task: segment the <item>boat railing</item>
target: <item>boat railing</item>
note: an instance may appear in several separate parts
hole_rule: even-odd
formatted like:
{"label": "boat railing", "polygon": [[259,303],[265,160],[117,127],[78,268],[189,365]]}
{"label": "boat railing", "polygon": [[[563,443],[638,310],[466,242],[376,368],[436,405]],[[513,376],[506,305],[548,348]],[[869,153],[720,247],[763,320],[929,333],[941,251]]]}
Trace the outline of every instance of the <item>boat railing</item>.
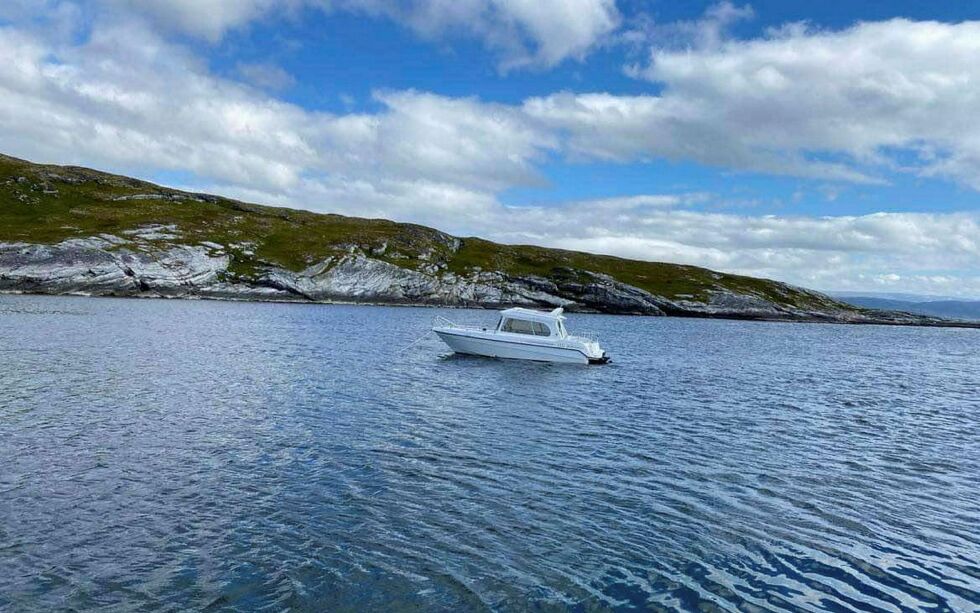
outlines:
{"label": "boat railing", "polygon": [[476,325],[459,324],[443,316],[436,316],[433,320],[433,327],[443,327],[464,330],[485,330],[486,328],[482,326]]}
{"label": "boat railing", "polygon": [[457,327],[456,323],[443,316],[435,316],[433,320],[433,327],[448,327],[452,328]]}
{"label": "boat railing", "polygon": [[598,335],[593,332],[579,332],[574,334],[570,334],[566,339],[576,339],[583,340],[590,343],[598,343]]}

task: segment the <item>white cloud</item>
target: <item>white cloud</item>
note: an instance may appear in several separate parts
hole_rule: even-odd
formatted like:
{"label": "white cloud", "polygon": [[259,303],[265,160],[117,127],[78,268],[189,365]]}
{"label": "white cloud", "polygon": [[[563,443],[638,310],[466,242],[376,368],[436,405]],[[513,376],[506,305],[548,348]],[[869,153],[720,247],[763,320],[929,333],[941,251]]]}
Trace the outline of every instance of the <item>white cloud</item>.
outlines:
{"label": "white cloud", "polygon": [[654,206],[597,215],[595,203],[583,202],[567,206],[540,208],[514,208],[499,212],[490,225],[493,237],[511,243],[530,243],[610,254],[631,258],[677,262],[777,279],[826,290],[867,289],[880,286],[910,292],[980,297],[980,213],[925,214],[917,213],[879,213],[859,216],[815,217],[740,216]]}
{"label": "white cloud", "polygon": [[425,93],[408,91],[381,93],[375,97],[388,109],[382,114],[340,116],[325,126],[324,158],[331,168],[346,175],[391,176],[414,179],[418,178],[494,191],[516,186],[542,184],[532,163],[556,142],[551,135],[539,129],[516,109],[502,105],[482,103],[474,99],[452,99]]}
{"label": "white cloud", "polygon": [[97,0],[114,12],[127,11],[141,15],[171,31],[182,33],[216,42],[222,38],[227,31],[245,26],[254,20],[267,15],[274,9],[278,11],[294,10],[300,7],[304,0]]}
{"label": "white cloud", "polygon": [[747,126],[731,123],[735,118],[724,118],[718,101],[706,102],[680,95],[648,96],[618,96],[604,93],[590,94],[561,93],[526,101],[523,108],[527,114],[564,136],[569,153],[581,158],[628,162],[665,158],[673,160],[691,160],[726,168],[862,183],[879,183],[883,182],[843,163],[807,159],[803,151],[782,149],[753,142],[765,136]]}
{"label": "white cloud", "polygon": [[524,67],[551,67],[569,58],[580,59],[615,30],[621,19],[614,0],[406,0],[401,2],[389,0],[328,0],[327,5],[336,9],[353,11],[390,18],[408,27],[424,38],[438,40],[466,35],[479,38],[487,47],[501,54],[501,69],[508,70]]}
{"label": "white cloud", "polygon": [[[701,18],[696,20],[658,23],[645,13],[640,13],[631,17],[628,24],[618,36],[619,41],[632,47],[653,46],[658,49],[668,49],[687,50],[693,48],[702,50],[718,48],[729,37],[729,31],[736,22],[753,19],[754,11],[750,5],[738,6],[730,2],[726,1],[710,5]],[[628,66],[627,73],[634,74],[640,71],[640,67]]]}
{"label": "white cloud", "polygon": [[691,160],[741,170],[758,170],[831,179],[867,181],[894,170],[950,178],[980,190],[980,125],[974,119],[980,100],[980,21],[953,24],[896,20],[860,24],[838,32],[812,31],[799,24],[772,31],[768,37],[746,41],[713,40],[699,47],[676,51],[653,47],[648,64],[632,73],[663,85],[662,96],[619,97],[604,95],[559,95],[531,101],[529,111],[569,133],[572,145],[585,154],[603,158],[635,158],[643,155]]}
{"label": "white cloud", "polygon": [[133,24],[96,28],[87,44],[57,48],[12,28],[0,28],[0,53],[7,61],[0,66],[0,126],[8,146],[43,159],[65,159],[133,169],[148,168],[183,170],[249,188],[273,190],[290,188],[308,175],[329,174],[355,179],[366,177],[451,184],[488,191],[540,182],[532,162],[552,145],[553,137],[535,127],[518,109],[409,91],[377,95],[385,110],[376,114],[334,115],[309,111],[213,76],[189,54]]}
{"label": "white cloud", "polygon": [[115,12],[124,11],[141,16],[166,29],[216,42],[230,30],[239,29],[258,19],[285,14],[295,16],[303,9],[352,12],[395,20],[426,39],[441,40],[465,36],[475,37],[500,55],[502,70],[526,67],[551,67],[569,58],[581,59],[619,25],[620,16],[613,0],[96,0]]}
{"label": "white cloud", "polygon": [[282,186],[296,179],[304,165],[312,162],[316,154],[304,133],[295,128],[311,116],[295,107],[259,96],[235,84],[210,77],[191,55],[158,39],[150,32],[131,25],[94,30],[90,41],[80,47],[54,47],[9,28],[0,29],[0,54],[7,60],[0,67],[0,124],[8,147],[21,148],[43,158],[70,158],[117,166],[189,170],[247,184],[256,182]]}
{"label": "white cloud", "polygon": [[[712,6],[701,20],[653,27],[647,34],[655,38],[647,64],[630,67],[630,74],[662,84],[661,95],[618,96],[606,93],[560,94],[529,100],[523,110],[547,129],[565,135],[567,149],[576,156],[628,162],[656,158],[694,161],[723,168],[863,183],[885,183],[891,172],[910,172],[926,177],[945,177],[980,190],[980,126],[972,119],[980,100],[980,21],[955,24],[901,20],[859,24],[840,32],[813,31],[797,23],[774,30],[767,37],[746,41],[729,40],[725,34],[733,22],[751,17],[751,8],[726,2]],[[580,58],[612,34],[622,19],[612,0],[177,0],[95,0],[103,5],[133,11],[170,28],[212,39],[263,16],[288,14],[301,8],[353,12],[396,20],[425,38],[477,37],[501,55],[501,67],[552,66],[568,58]],[[266,73],[282,84],[289,75]]]}
{"label": "white cloud", "polygon": [[[505,67],[511,68],[526,65],[554,66],[567,58],[581,59],[589,50],[617,27],[619,20],[619,15],[613,0],[496,0],[492,5],[498,14],[491,23],[481,26],[488,32],[498,32],[502,25],[511,29],[508,35],[515,43],[508,41]],[[493,42],[497,34],[487,35],[487,40]]]}

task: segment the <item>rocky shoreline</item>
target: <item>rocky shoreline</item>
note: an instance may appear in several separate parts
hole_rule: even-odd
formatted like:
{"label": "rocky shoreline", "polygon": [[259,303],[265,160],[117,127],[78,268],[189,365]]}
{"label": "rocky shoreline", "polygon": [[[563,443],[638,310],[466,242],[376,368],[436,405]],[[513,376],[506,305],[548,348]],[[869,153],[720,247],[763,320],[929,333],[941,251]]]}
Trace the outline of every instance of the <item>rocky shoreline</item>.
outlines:
{"label": "rocky shoreline", "polygon": [[[616,280],[608,275],[582,270],[560,271],[551,278],[479,270],[463,276],[449,271],[436,262],[416,269],[401,267],[351,245],[344,254],[322,260],[297,273],[271,264],[247,276],[233,273],[228,247],[216,243],[176,244],[173,227],[142,227],[122,235],[109,234],[65,240],[54,244],[0,243],[0,292],[69,295],[186,298],[283,302],[350,303],[489,308],[516,306],[551,309],[559,305],[572,312],[836,323],[980,327],[980,324],[895,312],[844,308],[804,309],[771,301],[762,296],[722,289],[710,292],[709,300],[669,299]],[[779,283],[788,293],[806,292],[823,299],[821,294]]]}

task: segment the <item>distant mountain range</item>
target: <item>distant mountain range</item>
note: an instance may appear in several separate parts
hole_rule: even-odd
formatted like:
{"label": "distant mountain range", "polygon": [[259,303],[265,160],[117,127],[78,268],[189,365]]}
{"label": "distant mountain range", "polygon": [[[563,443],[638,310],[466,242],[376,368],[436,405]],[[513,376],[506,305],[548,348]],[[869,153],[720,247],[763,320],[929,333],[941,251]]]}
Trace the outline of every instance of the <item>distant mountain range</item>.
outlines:
{"label": "distant mountain range", "polygon": [[857,296],[836,294],[836,297],[848,303],[865,308],[904,312],[937,317],[980,321],[980,301],[947,299],[939,300],[903,300],[874,296]]}

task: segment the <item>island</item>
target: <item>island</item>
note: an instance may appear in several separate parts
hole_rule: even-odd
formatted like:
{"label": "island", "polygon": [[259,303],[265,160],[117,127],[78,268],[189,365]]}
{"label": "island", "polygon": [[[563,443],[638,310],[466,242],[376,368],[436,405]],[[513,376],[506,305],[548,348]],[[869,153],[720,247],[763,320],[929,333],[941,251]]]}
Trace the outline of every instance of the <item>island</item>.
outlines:
{"label": "island", "polygon": [[713,271],[701,267],[637,260],[526,245],[505,245],[473,237],[457,237],[426,226],[251,204],[221,197],[172,189],[139,180],[78,167],[43,165],[0,154],[0,288],[1,292],[276,301],[329,302],[496,308],[514,306],[600,313],[819,322],[922,325],[972,325],[942,318],[853,306],[815,291],[776,281]]}

